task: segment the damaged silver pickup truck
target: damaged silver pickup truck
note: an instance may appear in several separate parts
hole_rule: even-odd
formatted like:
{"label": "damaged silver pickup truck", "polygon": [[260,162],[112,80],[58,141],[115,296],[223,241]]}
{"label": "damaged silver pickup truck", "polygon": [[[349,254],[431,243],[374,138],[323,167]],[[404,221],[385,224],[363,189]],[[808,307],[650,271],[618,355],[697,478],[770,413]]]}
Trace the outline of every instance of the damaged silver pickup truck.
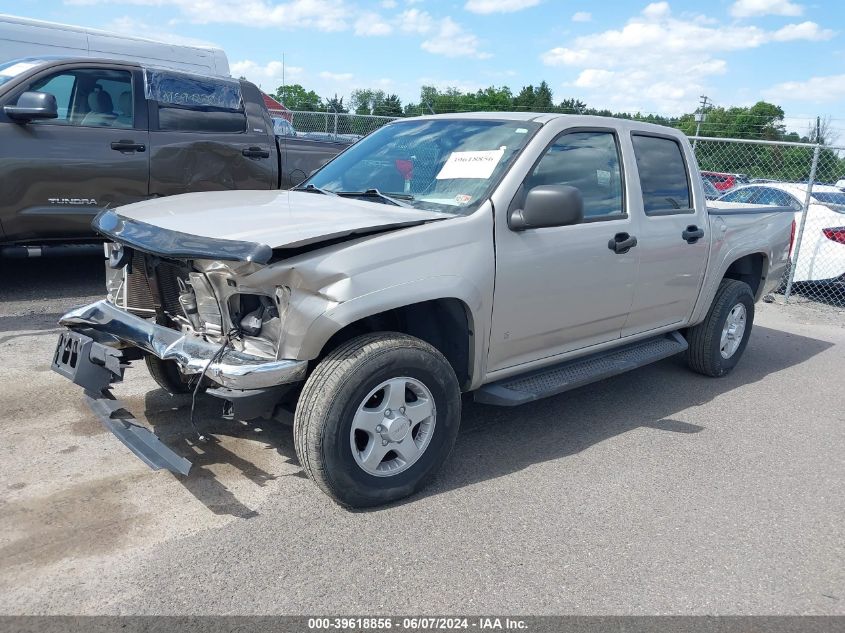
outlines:
{"label": "damaged silver pickup truck", "polygon": [[66,313],[52,368],[81,386],[94,412],[132,451],[151,466],[186,474],[191,466],[130,415],[109,391],[131,362],[143,360],[155,380],[169,392],[200,392],[222,399],[224,414],[239,419],[272,416],[279,406],[294,406],[295,449],[306,473],[337,502],[356,507],[383,504],[418,491],[446,459],[459,431],[462,392],[473,392],[476,402],[506,406],[531,402],[683,352],[691,369],[708,376],[723,376],[737,364],[751,333],[755,301],[777,284],[789,256],[794,213],[791,209],[707,202],[688,141],[676,130],[636,122],[585,116],[494,113],[432,116],[393,122],[351,147],[290,192],[246,191],[189,194],[133,204],[99,214],[93,227],[108,240],[107,299]]}

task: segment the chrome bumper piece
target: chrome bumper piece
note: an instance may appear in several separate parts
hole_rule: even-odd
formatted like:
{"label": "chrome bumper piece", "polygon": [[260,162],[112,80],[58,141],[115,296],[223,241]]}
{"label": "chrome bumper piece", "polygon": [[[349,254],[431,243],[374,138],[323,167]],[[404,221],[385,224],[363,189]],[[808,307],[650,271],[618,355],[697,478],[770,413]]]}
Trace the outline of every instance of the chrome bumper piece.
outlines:
{"label": "chrome bumper piece", "polygon": [[209,362],[219,351],[219,344],[210,343],[195,335],[186,335],[131,314],[102,299],[92,304],[70,311],[59,320],[61,324],[72,329],[89,328],[146,351],[163,360],[172,360],[178,363],[186,374],[194,374],[206,371],[207,378],[224,387],[240,390],[259,389],[300,381],[306,377],[307,361],[293,360],[269,360],[227,348],[220,358],[209,366]]}

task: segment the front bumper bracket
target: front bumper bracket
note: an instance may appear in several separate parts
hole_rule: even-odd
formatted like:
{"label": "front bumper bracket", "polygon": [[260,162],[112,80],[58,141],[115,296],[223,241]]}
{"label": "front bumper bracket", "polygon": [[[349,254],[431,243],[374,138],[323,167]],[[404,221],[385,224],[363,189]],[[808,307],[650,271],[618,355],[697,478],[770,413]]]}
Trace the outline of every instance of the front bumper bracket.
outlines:
{"label": "front bumper bracket", "polygon": [[145,427],[135,423],[136,419],[107,389],[104,393],[96,394],[86,390],[84,394],[85,401],[103,425],[117,437],[135,455],[154,470],[165,469],[177,474],[188,475],[192,465],[190,461],[180,456],[159,440],[157,436]]}
{"label": "front bumper bracket", "polygon": [[83,388],[86,403],[102,424],[139,458],[154,470],[165,469],[177,474],[188,475],[192,463],[177,454],[164,444],[152,431],[141,425],[119,400],[115,399],[110,390],[111,383],[121,381],[126,367],[120,351],[97,342],[85,334],[71,330],[61,333],[51,367],[55,371]]}

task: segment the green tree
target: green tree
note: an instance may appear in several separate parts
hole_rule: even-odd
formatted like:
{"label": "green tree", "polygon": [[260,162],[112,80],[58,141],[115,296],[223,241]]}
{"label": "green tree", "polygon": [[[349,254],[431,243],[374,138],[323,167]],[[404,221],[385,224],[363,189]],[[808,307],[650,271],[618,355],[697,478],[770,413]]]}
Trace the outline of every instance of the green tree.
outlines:
{"label": "green tree", "polygon": [[327,111],[331,113],[345,114],[350,111],[344,107],[343,101],[343,97],[339,97],[336,93],[332,98],[326,100],[324,106]]}
{"label": "green tree", "polygon": [[553,94],[546,81],[542,81],[536,90],[534,96],[533,109],[540,112],[550,111],[554,108],[553,99]]}
{"label": "green tree", "polygon": [[514,109],[520,111],[529,111],[533,109],[535,100],[535,93],[533,85],[526,86],[523,86],[519,93],[514,97],[513,102]]}
{"label": "green tree", "polygon": [[587,104],[578,99],[572,98],[568,98],[561,101],[556,110],[563,113],[580,113],[587,109]]}
{"label": "green tree", "polygon": [[279,86],[273,96],[277,100],[290,110],[299,111],[317,111],[322,109],[322,101],[315,91],[308,91],[299,84],[292,84],[294,85]]}
{"label": "green tree", "polygon": [[363,89],[356,89],[351,93],[349,103],[350,109],[356,113],[365,115],[374,114],[375,111],[386,98],[385,92],[381,90]]}
{"label": "green tree", "polygon": [[403,110],[400,98],[395,94],[389,94],[380,101],[373,109],[372,114],[382,116],[399,117],[403,116]]}

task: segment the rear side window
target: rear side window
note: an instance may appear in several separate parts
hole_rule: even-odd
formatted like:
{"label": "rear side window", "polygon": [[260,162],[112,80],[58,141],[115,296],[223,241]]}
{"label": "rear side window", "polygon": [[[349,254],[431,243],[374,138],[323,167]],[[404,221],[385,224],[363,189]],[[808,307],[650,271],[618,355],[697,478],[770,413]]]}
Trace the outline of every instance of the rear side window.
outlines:
{"label": "rear side window", "polygon": [[210,133],[243,133],[246,129],[246,119],[239,81],[225,78],[211,78],[158,69],[146,69],[145,74],[145,88],[146,98],[157,103],[159,129],[165,131],[205,132]]}
{"label": "rear side window", "polygon": [[169,107],[160,104],[158,109],[159,121],[159,129],[163,131],[174,131],[220,133],[243,133],[246,128],[246,118],[244,112],[219,112],[177,107]]}
{"label": "rear side window", "polygon": [[680,146],[674,139],[634,134],[632,139],[642,192],[644,209],[647,215],[665,215],[679,213],[690,213],[692,204],[686,166]]}
{"label": "rear side window", "polygon": [[722,196],[720,200],[725,202],[744,203],[752,204],[757,203],[759,195],[759,189],[756,187],[746,187],[744,188],[736,189]]}

